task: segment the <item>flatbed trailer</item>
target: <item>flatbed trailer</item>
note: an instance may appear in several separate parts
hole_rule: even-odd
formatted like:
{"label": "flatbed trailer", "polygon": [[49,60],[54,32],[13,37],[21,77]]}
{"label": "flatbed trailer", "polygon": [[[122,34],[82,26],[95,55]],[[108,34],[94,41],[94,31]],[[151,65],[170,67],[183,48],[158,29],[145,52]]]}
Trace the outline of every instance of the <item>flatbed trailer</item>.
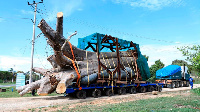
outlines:
{"label": "flatbed trailer", "polygon": [[[143,93],[147,91],[151,92],[156,90],[158,91],[162,91],[163,83],[150,83],[146,81],[150,76],[150,72],[146,58],[142,55],[138,44],[134,43],[131,41],[123,40],[113,36],[96,33],[93,34],[88,36],[84,38],[79,38],[78,47],[79,48],[84,50],[91,49],[91,52],[96,52],[96,63],[97,67],[92,70],[97,70],[94,76],[88,74],[88,76],[83,76],[87,78],[75,80],[73,81],[75,82],[68,86],[65,93],[71,96],[75,96],[78,98],[84,99],[87,96],[99,97],[103,95],[111,96],[115,94],[120,94],[118,95],[129,93],[133,94],[134,93],[139,92]],[[87,67],[84,68],[88,71],[89,67],[88,66],[89,61],[88,60],[88,55],[86,50],[85,56],[87,61]],[[129,69],[128,71],[127,66]]]}
{"label": "flatbed trailer", "polygon": [[65,95],[69,94],[67,95],[71,96],[76,97],[80,99],[84,99],[88,96],[91,96],[97,98],[97,97],[101,97],[103,95],[109,96],[113,96],[114,94],[123,95],[127,93],[134,94],[138,93],[137,92],[141,93],[148,92],[157,91],[161,92],[164,85],[163,83],[153,83],[147,82],[142,81],[141,83],[136,83],[124,84],[120,84],[112,85],[112,83],[107,83],[109,82],[102,83],[86,85],[82,85],[79,87],[77,87],[76,83],[74,83],[66,89]]}

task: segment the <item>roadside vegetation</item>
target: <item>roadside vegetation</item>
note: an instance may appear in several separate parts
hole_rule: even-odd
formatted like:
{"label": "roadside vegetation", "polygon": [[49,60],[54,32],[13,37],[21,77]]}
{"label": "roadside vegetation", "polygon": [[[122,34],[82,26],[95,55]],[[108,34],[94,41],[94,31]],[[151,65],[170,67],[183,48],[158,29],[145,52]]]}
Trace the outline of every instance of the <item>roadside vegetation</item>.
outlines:
{"label": "roadside vegetation", "polygon": [[9,85],[16,84],[16,82],[13,82],[9,81],[11,82],[1,83],[0,84],[1,85]]}
{"label": "roadside vegetation", "polygon": [[194,78],[194,82],[195,80],[194,84],[200,84],[200,77],[198,78]]}
{"label": "roadside vegetation", "polygon": [[[6,92],[0,92],[0,98],[6,98],[17,97],[21,97],[17,91],[15,86],[11,86],[13,87],[2,87],[2,89],[6,89]],[[23,97],[33,97],[31,93],[31,90],[30,92],[24,95]],[[58,94],[55,92],[52,93],[47,96],[58,96],[61,94]],[[38,96],[36,92],[34,97],[38,97],[39,95]],[[13,93],[12,91],[13,88]]]}
{"label": "roadside vegetation", "polygon": [[200,99],[200,88],[195,88],[197,89],[193,89],[192,92],[198,95]]}
{"label": "roadside vegetation", "polygon": [[[72,112],[80,112],[78,111],[85,112],[102,112],[106,111],[113,112],[167,112],[171,111],[188,112],[193,112],[200,111],[200,91],[198,94],[197,90],[198,92],[200,89],[194,89],[192,93],[190,93],[187,95],[179,95],[172,97],[163,97],[152,99],[148,99],[133,101],[115,104],[104,104],[98,105],[87,103],[90,105],[77,105],[72,108],[70,105],[55,106],[51,106],[42,108],[36,108],[30,109],[28,110],[37,111],[48,111],[67,112],[65,111]],[[188,92],[186,91],[185,91],[186,93]]]}

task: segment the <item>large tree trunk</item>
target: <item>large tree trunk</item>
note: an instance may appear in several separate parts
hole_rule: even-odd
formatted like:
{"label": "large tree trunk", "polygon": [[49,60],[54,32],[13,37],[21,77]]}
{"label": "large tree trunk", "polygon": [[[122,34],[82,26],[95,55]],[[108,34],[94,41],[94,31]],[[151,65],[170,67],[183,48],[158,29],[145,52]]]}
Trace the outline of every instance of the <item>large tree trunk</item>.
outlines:
{"label": "large tree trunk", "polygon": [[[68,37],[68,39],[65,39],[63,35],[63,13],[61,13],[61,12],[57,14],[57,22],[56,31],[51,28],[46,22],[43,18],[38,26],[47,39],[47,43],[53,48],[54,52],[54,54],[48,57],[47,60],[49,61],[53,68],[50,70],[39,68],[32,69],[36,72],[41,74],[45,76],[45,77],[40,80],[37,81],[19,88],[18,89],[19,94],[20,92],[21,97],[29,91],[34,89],[38,89],[38,94],[41,95],[46,95],[56,90],[57,93],[64,93],[67,87],[71,84],[73,80],[77,79],[79,74],[78,75],[75,69],[76,67],[82,78],[82,82],[80,83],[84,84],[88,82],[92,83],[93,81],[94,83],[97,78],[98,68],[98,63],[97,54],[98,53],[94,52],[87,51],[87,57],[86,55],[86,51],[78,48],[73,45],[72,44],[72,49],[71,49],[69,41],[72,36],[76,35],[77,32],[76,32]],[[119,52],[119,56],[121,60],[120,64],[125,68],[126,68],[126,70],[122,70],[122,78],[125,77],[131,77],[125,72],[128,72],[134,75],[134,66],[135,62],[133,54],[134,53],[130,50],[126,51],[123,51]],[[101,52],[99,57],[102,64],[112,71],[117,67],[118,60],[118,56],[116,52]],[[102,67],[101,72],[102,77],[109,77],[109,75],[104,68],[103,69]],[[74,53],[74,58],[73,56]]]}

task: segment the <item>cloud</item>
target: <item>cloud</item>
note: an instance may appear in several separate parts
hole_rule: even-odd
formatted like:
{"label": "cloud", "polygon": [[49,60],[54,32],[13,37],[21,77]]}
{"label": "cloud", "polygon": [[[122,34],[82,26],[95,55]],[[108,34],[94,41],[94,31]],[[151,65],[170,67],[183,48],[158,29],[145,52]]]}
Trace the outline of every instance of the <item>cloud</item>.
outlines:
{"label": "cloud", "polygon": [[183,1],[184,0],[111,0],[116,3],[128,4],[133,7],[137,7],[148,8],[150,10],[158,10],[164,8],[162,7],[175,6],[175,7],[182,6],[184,4]]}
{"label": "cloud", "polygon": [[33,15],[35,13],[32,11],[21,10],[22,15],[23,14],[27,14],[25,15],[29,14]]}
{"label": "cloud", "polygon": [[180,44],[180,42],[175,42],[176,44]]}
{"label": "cloud", "polygon": [[63,12],[64,17],[66,17],[70,16],[73,12],[78,11],[82,11],[83,9],[81,8],[82,2],[82,0],[69,0],[65,1],[61,0],[58,0],[54,1],[56,0],[51,0],[51,6],[52,4],[51,8],[53,10],[47,14],[49,16],[45,19],[48,21],[52,21],[56,20],[56,16],[58,12]]}
{"label": "cloud", "polygon": [[149,66],[153,65],[156,60],[160,59],[165,65],[166,66],[171,64],[173,60],[177,59],[181,60],[185,60],[185,57],[181,55],[183,54],[178,50],[176,46],[172,45],[144,45],[140,47],[141,53],[146,55],[150,57],[149,58],[148,62]]}
{"label": "cloud", "polygon": [[[2,70],[6,71],[10,69],[11,68],[15,69],[13,70],[16,71],[23,71],[25,72],[30,71],[31,63],[31,58],[29,57],[19,57],[5,56],[1,55],[0,58],[0,70]],[[36,57],[35,55],[34,60],[34,67],[39,67],[48,69],[52,67],[51,66],[50,64],[46,59],[46,57],[42,57],[40,56]]]}

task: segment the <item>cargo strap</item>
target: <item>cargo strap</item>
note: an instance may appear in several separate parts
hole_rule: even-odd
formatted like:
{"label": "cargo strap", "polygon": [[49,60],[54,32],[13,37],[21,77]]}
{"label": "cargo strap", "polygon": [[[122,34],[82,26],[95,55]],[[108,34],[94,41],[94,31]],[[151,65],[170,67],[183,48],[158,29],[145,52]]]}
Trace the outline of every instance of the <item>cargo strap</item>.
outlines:
{"label": "cargo strap", "polygon": [[80,73],[79,73],[74,61],[75,61],[75,59],[72,47],[71,43],[68,41],[68,42],[70,46],[71,52],[72,52],[73,60],[67,57],[68,59],[72,61],[73,66],[77,74],[77,80],[76,84],[77,84],[79,88],[80,86],[79,80],[80,78]]}

